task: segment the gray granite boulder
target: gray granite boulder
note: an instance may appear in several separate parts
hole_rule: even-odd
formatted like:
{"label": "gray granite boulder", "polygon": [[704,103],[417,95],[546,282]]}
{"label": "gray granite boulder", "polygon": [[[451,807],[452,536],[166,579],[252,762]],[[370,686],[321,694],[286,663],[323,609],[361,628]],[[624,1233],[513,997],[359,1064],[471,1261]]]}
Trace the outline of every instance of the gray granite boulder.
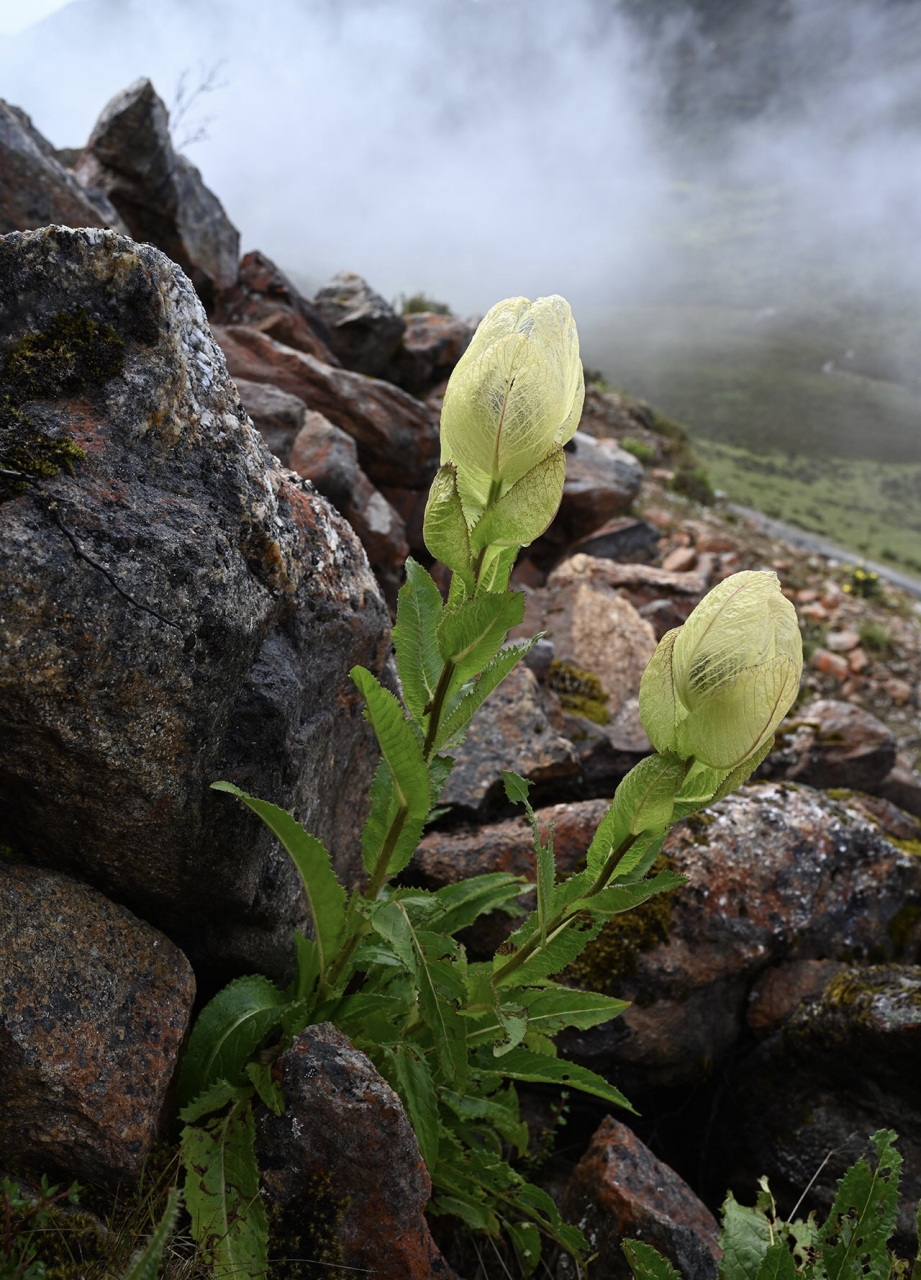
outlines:
{"label": "gray granite boulder", "polygon": [[404,334],[406,323],[383,297],[375,292],[359,274],[346,270],[338,273],[319,290],[313,301],[329,328],[331,349],[346,368],[369,376],[387,377],[391,360]]}
{"label": "gray granite boulder", "polygon": [[238,276],[239,236],[218,199],[205,185],[198,169],[172,147],[167,110],[148,79],[141,78],[115,96],[102,111],[73,173],[85,187],[99,189],[110,199],[135,239],[157,246],[184,269],[205,301],[210,303],[217,290],[232,287]]}
{"label": "gray granite boulder", "polygon": [[160,252],[108,232],[49,229],[0,239],[0,540],[0,839],[28,861],[71,872],[128,905],[179,943],[200,969],[219,980],[241,969],[285,970],[292,926],[306,914],[300,883],[286,856],[260,824],[230,797],[208,790],[221,777],[294,811],[329,847],[346,880],[361,875],[357,836],[375,756],[348,671],[358,662],[380,673],[390,647],[387,612],[359,542],[347,525],[309,483],[278,467],[248,420],[188,279]]}
{"label": "gray granite boulder", "polygon": [[121,231],[126,230],[117,212],[100,191],[87,191],[59,161],[51,144],[35,127],[28,114],[0,99],[0,234],[37,228],[53,223],[78,227],[109,227]]}

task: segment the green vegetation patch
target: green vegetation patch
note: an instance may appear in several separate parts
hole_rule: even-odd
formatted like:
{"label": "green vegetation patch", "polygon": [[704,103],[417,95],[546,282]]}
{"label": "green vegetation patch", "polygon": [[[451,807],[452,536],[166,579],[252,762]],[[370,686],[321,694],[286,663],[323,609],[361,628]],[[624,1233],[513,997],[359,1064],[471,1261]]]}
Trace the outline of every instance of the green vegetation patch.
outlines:
{"label": "green vegetation patch", "polygon": [[68,434],[37,425],[21,408],[30,401],[56,398],[77,393],[89,386],[98,386],[117,375],[124,366],[124,342],[111,326],[96,321],[83,309],[74,313],[58,312],[42,329],[25,335],[5,351],[2,362],[2,387],[0,391],[0,471],[18,474],[0,475],[0,502],[26,491],[30,479],[52,478],[63,468],[73,475],[74,462],[85,460],[86,454]]}
{"label": "green vegetation patch", "polygon": [[446,304],[433,299],[421,291],[407,297],[401,294],[398,303],[398,309],[403,316],[408,315],[426,313],[449,316],[453,315],[451,308]]}
{"label": "green vegetation patch", "polygon": [[560,659],[554,659],[551,664],[548,684],[559,696],[561,705],[564,710],[602,725],[610,723],[610,716],[606,706],[608,698],[598,677],[592,673]]}
{"label": "green vegetation patch", "polygon": [[[624,977],[636,972],[639,955],[668,940],[671,929],[671,896],[663,894],[652,898],[627,913],[613,917],[605,923],[599,934],[567,968],[564,975],[566,980],[585,989],[613,996],[620,996],[619,984]],[[675,869],[672,860],[660,855],[652,872]],[[644,1004],[642,998],[634,1003]]]}

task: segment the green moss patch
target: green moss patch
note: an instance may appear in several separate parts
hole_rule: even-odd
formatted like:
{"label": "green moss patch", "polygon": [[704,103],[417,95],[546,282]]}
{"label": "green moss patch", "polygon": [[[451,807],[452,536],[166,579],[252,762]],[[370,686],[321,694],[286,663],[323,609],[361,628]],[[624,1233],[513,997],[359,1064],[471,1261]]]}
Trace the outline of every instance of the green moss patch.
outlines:
{"label": "green moss patch", "polygon": [[598,677],[594,674],[565,661],[554,659],[551,666],[548,684],[559,696],[562,708],[566,711],[583,717],[599,724],[609,724],[610,718],[606,705],[608,698]]}
{"label": "green moss patch", "polygon": [[[636,971],[639,955],[668,940],[671,929],[671,894],[659,894],[629,912],[614,917],[605,923],[599,934],[568,967],[563,976],[566,981],[583,988],[614,996],[622,995],[619,989],[620,980]],[[650,874],[672,866],[671,860],[660,856]]]}
{"label": "green moss patch", "polygon": [[3,353],[0,383],[0,471],[13,472],[19,475],[0,475],[0,501],[26,491],[30,479],[50,479],[63,468],[73,474],[74,462],[85,460],[86,454],[67,433],[51,431],[34,423],[21,407],[29,401],[55,399],[101,385],[119,373],[124,366],[124,342],[110,325],[93,320],[84,308],[73,313],[60,312],[52,316],[42,329],[25,335]]}

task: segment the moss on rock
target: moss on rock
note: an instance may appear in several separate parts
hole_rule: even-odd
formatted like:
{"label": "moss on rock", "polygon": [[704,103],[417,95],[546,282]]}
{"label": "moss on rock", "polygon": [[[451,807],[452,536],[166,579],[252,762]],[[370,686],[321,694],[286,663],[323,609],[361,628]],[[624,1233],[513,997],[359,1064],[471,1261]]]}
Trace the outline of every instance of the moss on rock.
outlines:
{"label": "moss on rock", "polygon": [[[669,939],[671,928],[671,894],[658,894],[630,911],[614,917],[605,923],[598,935],[566,969],[563,979],[583,988],[614,996],[621,994],[618,988],[619,980],[636,972],[638,955]],[[673,869],[673,861],[660,855],[652,869],[651,875],[663,869]],[[634,1003],[643,1004],[642,998]]]}
{"label": "moss on rock", "polygon": [[552,659],[548,684],[558,694],[562,708],[566,711],[599,724],[609,724],[610,718],[606,705],[608,698],[598,677],[592,673],[564,660]]}
{"label": "moss on rock", "polygon": [[86,454],[65,432],[54,432],[36,424],[21,408],[30,401],[57,398],[78,393],[89,386],[99,386],[118,374],[124,365],[124,342],[110,325],[94,321],[84,308],[73,313],[57,312],[41,330],[26,334],[4,352],[0,382],[0,471],[13,472],[17,475],[0,475],[0,501],[26,491],[30,479],[52,478],[64,467],[73,475],[73,463],[85,460]]}

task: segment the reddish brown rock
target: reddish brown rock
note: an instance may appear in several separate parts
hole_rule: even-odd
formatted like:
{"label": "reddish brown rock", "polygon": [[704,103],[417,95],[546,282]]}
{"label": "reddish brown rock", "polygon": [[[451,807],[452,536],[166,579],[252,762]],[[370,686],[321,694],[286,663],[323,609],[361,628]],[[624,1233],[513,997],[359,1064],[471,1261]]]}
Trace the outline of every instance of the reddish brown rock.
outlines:
{"label": "reddish brown rock", "polygon": [[406,328],[406,321],[356,273],[345,270],[338,273],[316,293],[314,303],[329,328],[332,349],[346,368],[372,377],[385,377]]}
{"label": "reddish brown rock", "polygon": [[832,700],[819,700],[799,708],[779,728],[775,750],[762,767],[760,776],[784,779],[822,788],[845,788],[872,792],[894,766],[896,757],[896,742],[892,731],[873,715],[852,703]]}
{"label": "reddish brown rock", "polygon": [[284,466],[290,465],[291,450],[295,439],[304,424],[306,407],[301,399],[267,383],[253,382],[237,377],[235,384],[247,413],[268,447]]}
{"label": "reddish brown rock", "polygon": [[42,1172],[56,1167],[81,1178],[135,1179],[166,1118],[165,1103],[195,998],[195,980],[186,957],[166,937],[90,888],[54,872],[0,862],[0,1058],[4,1083],[0,1096],[0,1162],[13,1157]]}
{"label": "reddish brown rock", "polygon": [[257,1155],[265,1190],[282,1217],[297,1231],[298,1218],[315,1193],[317,1179],[325,1179],[329,1195],[344,1206],[342,1219],[337,1228],[345,1267],[368,1272],[383,1280],[450,1280],[451,1273],[432,1240],[424,1214],[432,1185],[414,1134],[399,1098],[366,1057],[331,1023],[305,1028],[278,1062],[287,1107],[281,1116],[263,1113],[257,1123]]}
{"label": "reddish brown rock", "polygon": [[[718,1225],[709,1210],[675,1171],[661,1161],[624,1125],[606,1116],[571,1177],[564,1199],[564,1215],[578,1224],[597,1254],[591,1265],[598,1275],[615,1280],[630,1280],[632,1274],[620,1246],[625,1239],[636,1239],[653,1246],[668,1259],[685,1280],[716,1280],[720,1255]],[[576,1274],[568,1262],[559,1274],[567,1278]]]}
{"label": "reddish brown rock", "polygon": [[844,962],[828,959],[784,962],[770,968],[757,980],[749,994],[747,1016],[748,1025],[759,1039],[770,1034],[786,1023],[803,1001],[820,997],[831,978],[848,968]]}
{"label": "reddish brown rock", "polygon": [[677,547],[663,558],[662,569],[667,572],[686,572],[694,568],[697,562],[697,551],[692,547]]}
{"label": "reddish brown rock", "polygon": [[416,396],[424,396],[448,377],[468,346],[475,328],[470,322],[455,316],[425,312],[412,314],[403,317],[406,326],[402,340],[382,375]]}
{"label": "reddish brown rock", "polygon": [[294,285],[274,263],[259,251],[251,251],[241,259],[237,281],[233,286],[218,293],[210,317],[213,323],[246,325],[264,332],[280,343],[312,355],[324,363],[335,366],[340,363],[329,347],[330,335],[328,327],[316,307],[301,295]]}
{"label": "reddish brown rock", "polygon": [[148,79],[141,78],[115,96],[102,111],[75,169],[75,177],[86,187],[101,190],[118,211],[135,240],[155,245],[182,267],[203,299],[210,301],[217,290],[230,287],[236,281],[239,256],[239,235],[216,196],[206,187],[197,168],[174,150],[170,136],[167,110]]}
{"label": "reddish brown rock", "polygon": [[859,813],[809,788],[762,784],[746,786],[711,809],[680,824],[670,833],[662,853],[690,882],[671,897],[667,920],[657,919],[658,939],[648,943],[616,932],[591,944],[579,963],[596,984],[635,1004],[607,1027],[562,1036],[567,1054],[614,1075],[630,1097],[651,1086],[689,1080],[710,1067],[737,1044],[744,1024],[748,990],[758,974],[782,960],[912,959],[921,945],[921,860],[893,846]]}
{"label": "reddish brown rock", "polygon": [[536,678],[526,666],[519,664],[503,681],[475,715],[462,748],[453,753],[457,760],[441,795],[441,803],[484,814],[506,803],[502,775],[502,770],[513,770],[541,787],[578,775],[578,760],[572,744],[558,733],[553,725]]}
{"label": "reddish brown rock", "polygon": [[[637,695],[641,677],[657,645],[652,626],[640,616],[632,604],[606,583],[606,567],[614,563],[580,555],[581,573],[564,574],[555,570],[545,587],[527,592],[526,614],[523,623],[512,631],[512,638],[524,638],[544,630],[553,644],[556,658],[596,675],[608,698],[607,711],[614,720],[626,702]],[[570,559],[561,568],[575,563]]]}
{"label": "reddish brown rock", "polygon": [[[847,659],[820,646],[813,651],[810,660],[812,666],[817,670],[841,682],[847,679],[850,669]],[[815,611],[821,606],[811,606],[811,615],[814,619],[819,616]]]}
{"label": "reddish brown rock", "polygon": [[393,385],[344,369],[333,368],[310,355],[281,344],[261,332],[245,326],[233,325],[225,327],[215,326],[213,332],[224,353],[231,376],[270,383],[302,399],[309,409],[317,410],[356,441],[361,466],[373,483],[415,488],[429,484],[438,465],[439,441],[437,429],[424,405]]}

